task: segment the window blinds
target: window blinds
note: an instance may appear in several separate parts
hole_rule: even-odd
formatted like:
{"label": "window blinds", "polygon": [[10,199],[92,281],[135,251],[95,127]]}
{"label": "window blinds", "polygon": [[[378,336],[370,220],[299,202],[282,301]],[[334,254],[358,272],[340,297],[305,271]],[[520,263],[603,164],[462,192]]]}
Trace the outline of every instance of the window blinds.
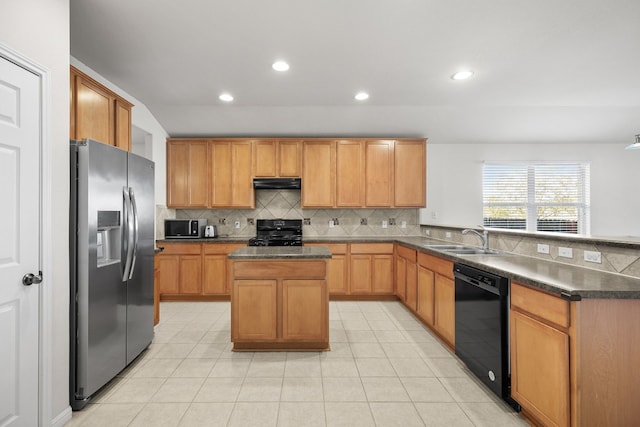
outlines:
{"label": "window blinds", "polygon": [[483,211],[484,225],[488,227],[571,233],[589,233],[589,190],[590,184],[589,164],[576,162],[516,162],[502,163],[486,162],[483,167]]}

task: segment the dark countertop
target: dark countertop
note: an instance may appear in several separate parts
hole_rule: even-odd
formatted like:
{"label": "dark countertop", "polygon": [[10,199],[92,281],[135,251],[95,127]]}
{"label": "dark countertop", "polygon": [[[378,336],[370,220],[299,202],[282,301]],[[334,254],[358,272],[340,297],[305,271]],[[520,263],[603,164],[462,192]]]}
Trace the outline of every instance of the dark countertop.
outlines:
{"label": "dark countertop", "polygon": [[[399,243],[430,254],[485,270],[566,298],[621,299],[640,299],[640,279],[628,276],[524,256],[507,253],[496,255],[456,255],[425,247],[427,245],[452,243],[419,236],[385,236],[321,237],[316,236],[304,238],[304,243]],[[210,239],[174,239],[157,241],[158,247],[164,242],[191,242],[248,243],[248,237],[221,237]],[[249,247],[240,249],[261,250],[264,259],[267,253],[273,254],[272,258],[283,257],[278,251],[291,251],[292,247],[280,249],[273,247]],[[314,248],[302,246],[298,249]]]}
{"label": "dark countertop", "polygon": [[333,256],[327,247],[303,246],[283,246],[279,247],[269,246],[259,246],[257,247],[246,247],[240,248],[228,255],[228,259],[241,260],[272,259],[329,259]]}
{"label": "dark countertop", "polygon": [[156,245],[159,246],[164,243],[242,243],[247,244],[249,239],[248,237],[236,236],[229,237],[202,238],[190,238],[168,239],[164,239],[156,240]]}

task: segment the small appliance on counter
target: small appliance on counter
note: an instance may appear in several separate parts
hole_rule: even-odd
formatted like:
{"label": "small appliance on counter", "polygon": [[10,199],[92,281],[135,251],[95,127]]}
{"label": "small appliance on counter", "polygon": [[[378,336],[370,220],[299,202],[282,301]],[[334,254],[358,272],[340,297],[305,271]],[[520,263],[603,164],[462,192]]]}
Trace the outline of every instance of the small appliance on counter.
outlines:
{"label": "small appliance on counter", "polygon": [[213,238],[218,237],[218,235],[217,226],[213,225],[206,225],[205,228],[204,237],[209,238]]}
{"label": "small appliance on counter", "polygon": [[249,246],[302,246],[302,220],[298,219],[258,219],[256,228],[257,230],[257,235],[249,240]]}
{"label": "small appliance on counter", "polygon": [[165,219],[165,239],[175,239],[198,238],[205,237],[205,230],[208,223],[208,219]]}

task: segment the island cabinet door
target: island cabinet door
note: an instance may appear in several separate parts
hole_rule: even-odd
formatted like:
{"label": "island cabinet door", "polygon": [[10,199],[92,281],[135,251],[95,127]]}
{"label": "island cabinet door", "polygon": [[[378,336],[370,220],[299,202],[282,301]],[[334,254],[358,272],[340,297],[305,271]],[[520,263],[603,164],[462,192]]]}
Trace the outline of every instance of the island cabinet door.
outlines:
{"label": "island cabinet door", "polygon": [[232,302],[234,309],[232,313],[232,336],[234,341],[248,340],[255,341],[264,341],[277,340],[277,280],[235,280],[233,285]]}
{"label": "island cabinet door", "polygon": [[325,280],[291,280],[285,279],[282,283],[282,338],[286,340],[311,340],[316,341],[328,339],[327,322],[328,316],[328,300],[327,285]]}

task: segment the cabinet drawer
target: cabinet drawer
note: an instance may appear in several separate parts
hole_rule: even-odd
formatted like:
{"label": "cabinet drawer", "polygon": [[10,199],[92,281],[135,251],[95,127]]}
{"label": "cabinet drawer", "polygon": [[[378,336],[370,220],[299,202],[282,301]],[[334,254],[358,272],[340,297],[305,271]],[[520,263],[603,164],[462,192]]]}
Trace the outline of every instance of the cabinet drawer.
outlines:
{"label": "cabinet drawer", "polygon": [[232,252],[241,247],[247,246],[245,244],[235,243],[207,243],[203,245],[203,251],[205,255],[212,255],[219,254],[223,255],[228,254]]}
{"label": "cabinet drawer", "polygon": [[404,246],[400,245],[396,246],[396,251],[397,255],[408,260],[409,261],[415,263],[416,259],[417,251]]}
{"label": "cabinet drawer", "polygon": [[347,250],[347,244],[345,243],[332,244],[316,243],[307,243],[309,244],[305,244],[305,246],[321,246],[328,247],[329,251],[334,255],[342,254],[342,255],[346,254]]}
{"label": "cabinet drawer", "polygon": [[252,261],[247,261],[233,260],[233,278],[240,279],[287,278],[326,279],[326,260],[316,261],[303,260],[295,261],[281,261],[277,260],[271,261],[260,260]]}
{"label": "cabinet drawer", "polygon": [[199,243],[162,243],[158,245],[164,248],[163,254],[172,255],[197,255],[201,254],[202,245]]}
{"label": "cabinet drawer", "polygon": [[391,244],[361,244],[355,243],[350,245],[352,254],[393,254],[394,250],[394,244],[390,243]]}
{"label": "cabinet drawer", "polygon": [[570,326],[570,311],[569,302],[557,297],[530,288],[512,281],[511,288],[511,307],[520,309],[559,326],[566,328]]}
{"label": "cabinet drawer", "polygon": [[448,260],[421,252],[418,255],[418,259],[419,265],[449,278],[453,278],[453,262]]}

